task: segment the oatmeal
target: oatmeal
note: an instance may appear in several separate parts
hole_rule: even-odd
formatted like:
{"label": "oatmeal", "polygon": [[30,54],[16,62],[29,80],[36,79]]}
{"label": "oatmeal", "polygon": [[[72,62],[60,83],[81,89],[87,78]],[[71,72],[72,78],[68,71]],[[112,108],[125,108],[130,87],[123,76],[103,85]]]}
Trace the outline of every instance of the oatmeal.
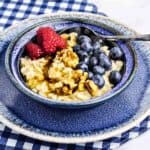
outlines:
{"label": "oatmeal", "polygon": [[[31,42],[26,45],[26,56],[22,57],[20,61],[20,70],[26,84],[30,89],[40,95],[51,99],[55,99],[63,101],[80,101],[87,100],[93,97],[100,96],[108,92],[116,85],[120,82],[121,78],[121,71],[123,68],[123,62],[121,58],[123,54],[121,50],[116,48],[115,47],[111,49],[106,45],[102,43],[94,42],[92,44],[92,39],[91,39],[85,35],[79,35],[74,32],[69,33],[65,33],[59,36],[56,32],[50,28],[46,27],[37,31],[37,44]],[[55,38],[50,38],[53,36]]]}

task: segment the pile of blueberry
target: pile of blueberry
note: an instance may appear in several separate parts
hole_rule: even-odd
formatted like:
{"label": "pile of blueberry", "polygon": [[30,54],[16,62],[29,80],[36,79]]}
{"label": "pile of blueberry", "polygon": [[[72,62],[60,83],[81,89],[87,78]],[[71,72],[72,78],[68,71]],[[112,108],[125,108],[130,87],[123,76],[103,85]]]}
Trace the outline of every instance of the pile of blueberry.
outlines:
{"label": "pile of blueberry", "polygon": [[[122,59],[123,55],[123,53],[119,47],[114,47],[110,49],[110,55],[108,56],[101,50],[101,46],[104,45],[103,41],[92,41],[92,39],[86,35],[79,35],[77,41],[77,45],[72,49],[78,54],[80,61],[79,65],[78,63],[78,68],[83,70],[84,71],[88,72],[89,76],[89,79],[93,80],[99,87],[100,88],[102,88],[104,86],[105,82],[103,75],[104,75],[106,71],[111,70],[112,65],[112,61],[110,60],[115,60]],[[122,77],[121,73],[117,71],[113,71],[110,73],[109,80],[110,82],[115,85],[120,82],[120,81]]]}

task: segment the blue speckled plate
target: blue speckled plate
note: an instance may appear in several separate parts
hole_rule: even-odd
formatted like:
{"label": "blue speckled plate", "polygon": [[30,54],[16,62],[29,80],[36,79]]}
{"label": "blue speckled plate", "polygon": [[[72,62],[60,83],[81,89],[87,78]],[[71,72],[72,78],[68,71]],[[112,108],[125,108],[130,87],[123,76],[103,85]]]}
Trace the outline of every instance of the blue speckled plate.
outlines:
{"label": "blue speckled plate", "polygon": [[[107,102],[104,104],[97,107],[79,112],[79,111],[74,112],[77,114],[78,118],[70,118],[70,122],[65,123],[67,121],[65,117],[69,114],[59,111],[62,116],[58,115],[54,113],[49,120],[54,121],[51,127],[56,130],[47,130],[43,128],[37,127],[39,120],[36,120],[37,126],[32,125],[27,123],[28,120],[24,121],[4,106],[3,103],[6,103],[10,108],[12,103],[9,103],[9,98],[8,91],[12,96],[13,89],[8,81],[6,86],[5,84],[7,79],[3,76],[0,77],[0,95],[1,99],[0,108],[0,120],[5,124],[11,128],[25,135],[38,139],[52,142],[63,143],[69,143],[88,142],[105,139],[114,136],[123,132],[131,128],[141,121],[149,114],[150,110],[150,102],[149,98],[150,92],[150,86],[148,77],[148,73],[150,70],[150,46],[143,42],[131,42],[132,45],[138,54],[139,66],[137,73],[133,82],[123,94],[115,100]],[[79,17],[77,18],[83,17],[91,19],[95,22],[100,22],[102,24],[110,26],[114,29],[119,30],[123,34],[134,34],[134,32],[128,28],[106,17],[102,17],[98,15],[89,14],[85,13],[84,14],[78,13],[61,14],[54,15],[43,15],[33,19],[28,19],[20,23],[20,25],[13,26],[6,30],[5,33],[0,41],[0,51],[4,50],[8,45],[9,41],[15,37],[19,33],[27,27],[33,24],[38,20],[39,22],[45,20],[49,18],[53,18],[58,17],[63,15],[69,18],[70,16]],[[4,65],[2,67],[3,59],[1,56],[0,65],[1,75],[4,71]],[[33,115],[32,112],[25,113],[28,115]],[[67,132],[63,132],[64,128],[68,129]],[[70,112],[69,116],[75,114]],[[58,117],[58,120],[55,120],[54,117]],[[2,92],[4,88],[6,92]],[[47,124],[47,120],[45,120],[45,124]],[[8,85],[10,87],[7,90]],[[30,106],[33,104],[29,104]],[[19,105],[15,106],[18,107]]]}

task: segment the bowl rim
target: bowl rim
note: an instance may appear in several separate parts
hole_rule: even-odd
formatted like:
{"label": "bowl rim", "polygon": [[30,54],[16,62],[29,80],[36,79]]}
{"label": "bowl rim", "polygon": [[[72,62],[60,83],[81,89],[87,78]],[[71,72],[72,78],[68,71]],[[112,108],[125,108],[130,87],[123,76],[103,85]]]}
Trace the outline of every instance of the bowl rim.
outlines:
{"label": "bowl rim", "polygon": [[[120,89],[119,89],[113,93],[103,98],[96,97],[85,101],[68,102],[57,100],[52,99],[41,96],[28,88],[26,88],[20,85],[18,81],[15,78],[11,71],[10,63],[10,59],[11,51],[14,45],[22,36],[23,35],[33,29],[41,25],[44,25],[44,23],[48,22],[56,16],[57,17],[59,17],[56,19],[61,19],[65,20],[64,18],[64,14],[71,15],[70,17],[72,17],[72,15],[76,15],[70,21],[76,19],[84,20],[84,17],[87,17],[89,14],[96,17],[102,17],[102,18],[118,24],[121,24],[107,17],[101,16],[96,14],[84,13],[79,13],[74,12],[70,13],[63,12],[62,14],[57,13],[53,14],[50,14],[49,18],[47,20],[39,22],[38,23],[26,28],[15,37],[9,44],[5,54],[5,69],[8,76],[11,81],[12,81],[13,85],[23,93],[31,98],[36,101],[53,107],[62,108],[80,108],[91,107],[110,99],[111,98],[115,96],[121,92],[126,88],[129,86],[133,79],[137,69],[138,64],[137,60],[137,56],[136,52],[133,47],[128,42],[127,45],[128,45],[131,52],[132,52],[133,62],[133,67],[131,72],[127,80]],[[110,26],[105,24],[105,26],[111,27]],[[82,17],[77,16],[79,15],[82,15]],[[68,17],[66,20],[68,20],[69,21]],[[111,28],[113,29],[112,26]],[[93,24],[92,22],[91,24]]]}

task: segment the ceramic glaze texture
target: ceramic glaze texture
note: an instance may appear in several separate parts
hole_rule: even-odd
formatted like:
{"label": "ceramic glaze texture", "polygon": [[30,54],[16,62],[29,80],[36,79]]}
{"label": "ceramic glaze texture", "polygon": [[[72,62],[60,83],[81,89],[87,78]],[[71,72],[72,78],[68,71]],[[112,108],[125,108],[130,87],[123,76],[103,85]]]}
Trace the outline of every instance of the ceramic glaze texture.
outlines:
{"label": "ceramic glaze texture", "polygon": [[[139,66],[137,72],[133,81],[125,91],[116,97],[96,107],[91,109],[77,110],[70,110],[58,109],[50,108],[37,102],[30,99],[26,96],[21,93],[16,89],[12,85],[7,77],[6,73],[4,71],[4,58],[5,52],[1,55],[0,64],[0,82],[1,86],[0,87],[0,93],[1,101],[15,113],[24,120],[28,123],[32,124],[43,129],[47,129],[54,132],[65,135],[62,133],[67,133],[73,135],[70,133],[81,133],[85,132],[89,133],[93,131],[96,132],[102,131],[105,129],[118,126],[118,125],[123,123],[130,119],[136,112],[140,106],[140,102],[144,94],[146,88],[148,77],[147,68],[138,50],[141,47],[134,45],[134,47],[137,51],[138,55],[138,62]],[[132,33],[124,27],[120,25],[114,23],[110,23],[111,21],[104,19],[99,18],[100,21],[111,26],[119,31],[123,33],[128,34]],[[86,17],[89,18],[89,15]]]}

